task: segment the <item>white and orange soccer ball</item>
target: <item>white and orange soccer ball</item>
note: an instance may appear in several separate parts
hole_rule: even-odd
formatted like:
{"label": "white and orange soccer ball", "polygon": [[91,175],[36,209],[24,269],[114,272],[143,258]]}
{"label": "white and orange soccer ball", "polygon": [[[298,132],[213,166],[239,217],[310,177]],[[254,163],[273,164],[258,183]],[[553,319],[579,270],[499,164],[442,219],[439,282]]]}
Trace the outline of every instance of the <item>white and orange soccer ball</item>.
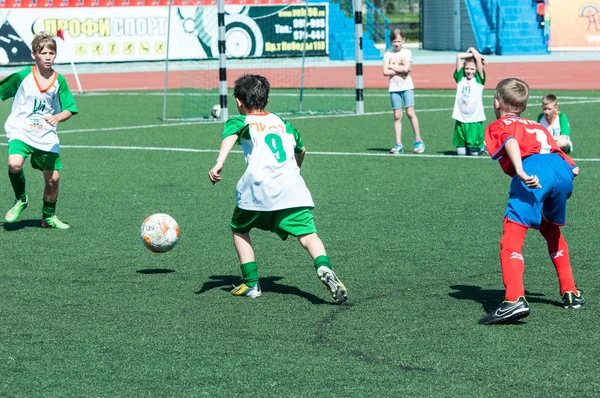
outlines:
{"label": "white and orange soccer ball", "polygon": [[163,253],[172,249],[177,243],[180,237],[180,229],[176,221],[169,215],[162,213],[156,213],[145,219],[141,226],[140,235],[143,244],[150,250],[157,253]]}

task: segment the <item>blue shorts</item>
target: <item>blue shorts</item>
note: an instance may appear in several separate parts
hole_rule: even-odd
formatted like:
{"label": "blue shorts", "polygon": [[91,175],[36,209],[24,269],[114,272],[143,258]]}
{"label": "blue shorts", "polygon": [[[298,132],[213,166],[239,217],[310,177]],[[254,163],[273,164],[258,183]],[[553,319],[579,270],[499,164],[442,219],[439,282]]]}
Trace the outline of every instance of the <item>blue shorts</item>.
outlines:
{"label": "blue shorts", "polygon": [[540,154],[532,155],[523,160],[524,171],[529,175],[536,175],[543,187],[538,189],[530,188],[515,175],[512,180],[509,192],[509,197],[505,215],[510,220],[521,225],[538,229],[542,220],[542,215],[549,221],[557,225],[564,225],[566,221],[566,203],[572,192],[574,175],[570,166],[559,154]]}
{"label": "blue shorts", "polygon": [[404,108],[413,107],[415,103],[414,94],[414,89],[409,90],[394,92],[390,92],[391,103],[392,105],[392,109],[401,109],[403,108],[402,104],[404,103]]}

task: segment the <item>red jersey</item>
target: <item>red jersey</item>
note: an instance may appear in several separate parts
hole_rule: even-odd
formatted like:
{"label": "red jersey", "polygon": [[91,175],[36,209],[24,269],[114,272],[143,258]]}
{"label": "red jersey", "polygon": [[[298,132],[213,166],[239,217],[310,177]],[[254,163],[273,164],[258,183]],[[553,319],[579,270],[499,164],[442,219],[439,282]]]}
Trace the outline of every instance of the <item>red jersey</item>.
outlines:
{"label": "red jersey", "polygon": [[510,176],[515,176],[515,171],[513,165],[506,153],[504,144],[510,139],[516,139],[519,144],[522,160],[533,154],[539,154],[558,153],[572,168],[576,166],[575,162],[558,147],[555,140],[547,130],[538,122],[512,115],[507,115],[490,124],[485,131],[485,143],[488,152],[494,160],[498,160],[503,171]]}

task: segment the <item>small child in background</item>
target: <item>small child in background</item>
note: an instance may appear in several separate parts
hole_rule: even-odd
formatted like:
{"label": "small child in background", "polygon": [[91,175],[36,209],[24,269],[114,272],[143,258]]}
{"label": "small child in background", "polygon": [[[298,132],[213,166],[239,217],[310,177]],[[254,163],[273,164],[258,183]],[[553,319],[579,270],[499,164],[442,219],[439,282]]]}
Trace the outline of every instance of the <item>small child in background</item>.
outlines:
{"label": "small child in background", "polygon": [[558,104],[557,97],[551,93],[542,98],[542,113],[538,116],[537,121],[548,130],[558,145],[565,153],[570,154],[573,150],[573,145],[570,138],[571,132],[570,124],[566,115],[558,109]]}
{"label": "small child in background", "polygon": [[402,110],[403,104],[412,127],[415,137],[413,148],[413,153],[423,153],[426,149],[420,135],[420,131],[419,122],[414,109],[414,87],[412,79],[410,75],[411,67],[411,51],[402,47],[405,40],[405,36],[402,30],[396,29],[390,33],[390,40],[394,51],[387,51],[384,56],[383,69],[384,76],[389,76],[389,89],[392,107],[394,114],[394,128],[396,143],[389,153],[396,154],[404,152],[401,139],[402,129]]}
{"label": "small child in background", "polygon": [[462,156],[469,154],[476,157],[485,151],[483,122],[485,118],[483,103],[483,94],[486,77],[484,69],[485,60],[475,48],[469,48],[467,52],[457,54],[455,71],[453,77],[457,84],[456,98],[452,117],[455,121],[453,143],[456,147],[457,155]]}

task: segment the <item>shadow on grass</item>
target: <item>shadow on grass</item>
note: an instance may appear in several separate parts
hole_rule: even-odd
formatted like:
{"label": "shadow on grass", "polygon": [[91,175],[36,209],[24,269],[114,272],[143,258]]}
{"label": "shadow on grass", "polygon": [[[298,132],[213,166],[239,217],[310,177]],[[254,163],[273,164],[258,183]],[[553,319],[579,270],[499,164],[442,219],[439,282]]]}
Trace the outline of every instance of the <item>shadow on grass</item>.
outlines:
{"label": "shadow on grass", "polygon": [[[389,153],[390,149],[391,148],[367,148],[367,151],[380,152],[384,152]],[[391,153],[390,155],[392,155]]]}
{"label": "shadow on grass", "polygon": [[175,272],[175,270],[169,269],[140,269],[142,270],[137,270],[136,273],[145,274],[162,274],[171,273]]}
{"label": "shadow on grass", "polygon": [[25,228],[41,228],[41,220],[33,220],[29,219],[31,220],[24,220],[11,223],[5,223],[7,222],[2,223],[3,228],[7,231],[10,231],[21,230]]}
{"label": "shadow on grass", "polygon": [[[480,303],[486,313],[488,313],[498,308],[504,299],[505,290],[500,290],[494,289],[490,290],[484,289],[478,286],[464,285],[453,285],[449,287],[455,291],[449,293],[450,296],[460,300],[471,300]],[[525,291],[526,300],[531,304],[539,303],[552,305],[563,308],[562,302],[545,299],[544,294]]]}
{"label": "shadow on grass", "polygon": [[[327,304],[336,305],[335,303],[326,301],[314,295],[301,290],[296,287],[278,283],[276,282],[284,278],[277,276],[271,276],[269,277],[262,277],[259,282],[261,287],[262,292],[296,295],[305,299],[314,304]],[[229,293],[233,285],[238,285],[243,282],[239,276],[227,275],[214,275],[209,277],[210,281],[205,281],[201,289],[195,292],[197,294],[202,294],[212,289],[218,288]]]}

